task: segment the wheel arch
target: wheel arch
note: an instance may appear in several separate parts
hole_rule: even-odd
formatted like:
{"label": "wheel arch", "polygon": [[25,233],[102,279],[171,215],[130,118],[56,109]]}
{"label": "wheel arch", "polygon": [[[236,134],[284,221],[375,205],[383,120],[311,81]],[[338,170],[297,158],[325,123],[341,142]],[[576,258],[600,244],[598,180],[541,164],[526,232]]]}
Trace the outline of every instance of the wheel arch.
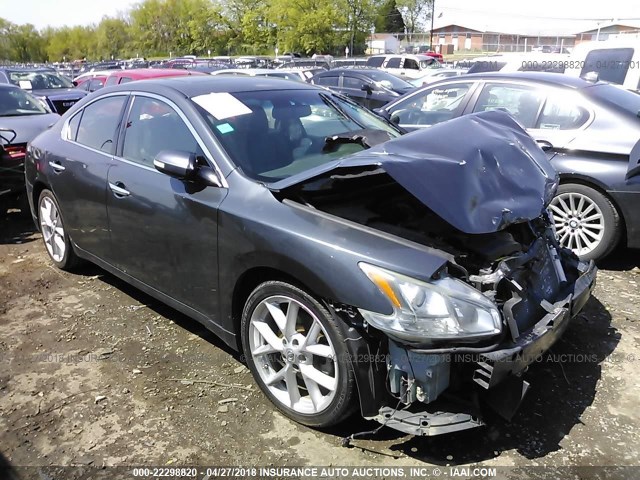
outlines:
{"label": "wheel arch", "polygon": [[40,232],[39,219],[39,211],[38,204],[39,198],[43,190],[48,189],[50,190],[50,186],[43,181],[39,179],[34,182],[32,195],[32,199],[34,207],[33,211],[35,216],[35,219],[39,221],[35,224]]}
{"label": "wheel arch", "polygon": [[241,322],[244,306],[250,295],[257,286],[267,281],[283,281],[289,283],[302,289],[311,295],[317,298],[317,294],[300,280],[285,271],[273,267],[265,266],[257,266],[249,269],[242,273],[236,282],[232,294],[231,311],[231,315],[233,323],[233,330],[236,336],[238,350],[241,351]]}

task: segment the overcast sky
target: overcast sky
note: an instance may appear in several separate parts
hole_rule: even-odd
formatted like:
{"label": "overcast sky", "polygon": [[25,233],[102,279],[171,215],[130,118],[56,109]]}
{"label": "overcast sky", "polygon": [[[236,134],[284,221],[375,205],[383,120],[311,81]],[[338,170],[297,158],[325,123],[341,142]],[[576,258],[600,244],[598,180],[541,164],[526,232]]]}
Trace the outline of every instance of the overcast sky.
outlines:
{"label": "overcast sky", "polygon": [[[543,17],[592,19],[590,18],[613,19],[635,18],[640,21],[640,9],[637,5],[637,0],[608,0],[604,2],[577,0],[537,0],[528,2],[512,0],[435,0],[436,18],[442,13],[441,22],[449,17],[452,22],[457,14],[466,15],[472,14],[480,16],[488,15],[497,20],[504,18],[507,22],[509,17],[520,18],[532,15],[532,21],[544,21]],[[14,23],[33,23],[38,29],[46,26],[83,25],[99,22],[104,15],[114,16],[136,4],[138,0],[0,0],[0,16]]]}

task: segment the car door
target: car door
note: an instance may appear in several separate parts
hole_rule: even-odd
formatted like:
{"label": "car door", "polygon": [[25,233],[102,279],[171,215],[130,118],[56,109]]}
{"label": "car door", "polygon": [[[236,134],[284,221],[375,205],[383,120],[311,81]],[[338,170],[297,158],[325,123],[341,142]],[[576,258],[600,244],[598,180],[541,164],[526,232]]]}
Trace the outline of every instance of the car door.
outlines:
{"label": "car door", "polygon": [[69,119],[63,128],[61,141],[64,145],[59,154],[50,154],[47,165],[51,169],[47,179],[60,204],[66,228],[75,244],[82,249],[100,258],[105,258],[108,252],[109,238],[107,213],[105,203],[108,170],[112,163],[117,141],[117,134],[128,95],[116,94],[102,97],[88,104]]}
{"label": "car door", "polygon": [[213,166],[213,160],[196,131],[176,105],[165,98],[149,94],[136,94],[133,98],[123,130],[123,138],[115,161],[108,173],[107,207],[111,236],[111,263],[119,269],[139,281],[198,311],[215,321],[217,304],[218,281],[217,234],[217,210],[227,192],[225,188],[209,186],[199,181],[183,181],[159,172],[153,167],[153,160],[160,151],[169,150],[195,153],[201,165]]}
{"label": "car door", "polygon": [[418,91],[386,109],[389,114],[391,121],[409,131],[428,127],[447,120],[460,116],[463,112],[476,87],[475,82],[450,82],[423,89]]}
{"label": "car door", "polygon": [[[340,93],[344,94],[358,103],[368,108],[375,108],[371,106],[374,93],[375,85],[370,81],[360,76],[344,74],[341,77]],[[369,89],[362,89],[366,86]]]}

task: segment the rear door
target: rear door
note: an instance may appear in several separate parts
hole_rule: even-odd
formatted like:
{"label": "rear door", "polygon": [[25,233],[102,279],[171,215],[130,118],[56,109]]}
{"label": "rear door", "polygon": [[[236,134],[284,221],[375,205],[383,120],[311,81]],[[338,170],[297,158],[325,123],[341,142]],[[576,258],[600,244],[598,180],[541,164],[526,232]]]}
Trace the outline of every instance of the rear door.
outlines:
{"label": "rear door", "polygon": [[47,166],[50,170],[48,177],[50,185],[60,204],[66,228],[74,242],[82,249],[100,258],[104,258],[108,251],[109,239],[107,215],[105,202],[108,170],[112,163],[117,141],[117,134],[128,97],[125,93],[102,97],[87,105],[67,121],[62,131],[62,141],[64,145],[57,155],[50,154]]}
{"label": "rear door", "polygon": [[390,56],[386,61],[383,66],[383,70],[384,70],[392,74],[400,76],[400,75],[404,75],[404,71],[401,67],[402,61],[402,56]]}
{"label": "rear door", "polygon": [[174,150],[195,153],[201,165],[213,166],[213,160],[195,130],[177,106],[165,98],[150,94],[136,94],[132,101],[124,129],[124,138],[114,163],[108,173],[107,207],[111,234],[110,262],[119,269],[132,277],[213,319],[216,317],[218,285],[217,210],[227,192],[226,188],[207,186],[198,182],[183,181],[158,172],[153,165],[153,160],[161,150]]}

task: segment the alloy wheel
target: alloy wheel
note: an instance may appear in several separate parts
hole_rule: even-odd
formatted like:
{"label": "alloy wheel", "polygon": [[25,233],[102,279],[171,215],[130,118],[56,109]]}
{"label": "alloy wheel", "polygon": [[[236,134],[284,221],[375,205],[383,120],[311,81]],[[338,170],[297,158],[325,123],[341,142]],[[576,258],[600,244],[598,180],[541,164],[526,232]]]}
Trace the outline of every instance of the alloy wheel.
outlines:
{"label": "alloy wheel", "polygon": [[61,262],[64,258],[66,250],[65,235],[61,218],[58,210],[55,204],[50,198],[45,196],[40,203],[40,210],[39,214],[41,229],[44,241],[49,254],[55,262]]}
{"label": "alloy wheel", "polygon": [[582,193],[568,192],[557,195],[550,204],[550,208],[556,227],[557,237],[561,245],[572,250],[578,255],[586,255],[598,247],[604,236],[605,226],[603,213],[597,204],[590,198]]}
{"label": "alloy wheel", "polygon": [[261,379],[268,390],[282,405],[299,413],[311,415],[319,413],[326,409],[335,397],[338,386],[338,361],[335,349],[322,323],[304,304],[288,296],[280,295],[266,298],[259,303],[253,311],[250,320],[248,340],[252,358]]}

